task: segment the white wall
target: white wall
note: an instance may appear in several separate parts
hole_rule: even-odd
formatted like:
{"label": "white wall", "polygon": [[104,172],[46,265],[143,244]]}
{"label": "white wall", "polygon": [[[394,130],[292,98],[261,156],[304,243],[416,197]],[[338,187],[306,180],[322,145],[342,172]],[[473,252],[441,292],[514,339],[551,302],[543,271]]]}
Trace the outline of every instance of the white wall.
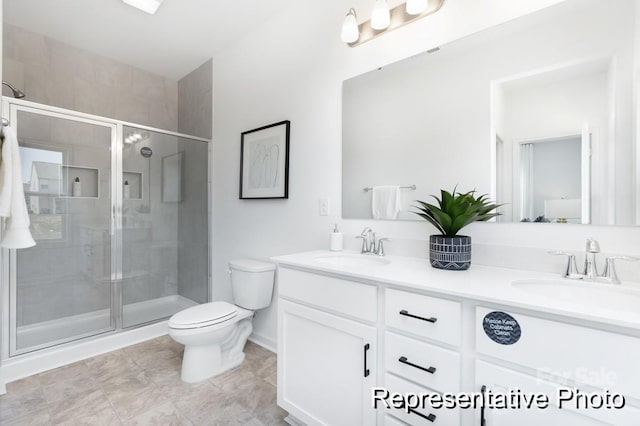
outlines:
{"label": "white wall", "polygon": [[[214,119],[214,236],[213,259],[214,299],[232,300],[226,265],[231,258],[245,256],[265,259],[275,255],[328,247],[331,223],[338,222],[344,232],[348,247],[355,249],[357,244],[352,237],[365,226],[371,225],[380,235],[394,237],[394,241],[388,245],[388,253],[427,256],[427,237],[433,229],[421,222],[374,222],[367,220],[341,220],[340,215],[341,181],[341,85],[343,80],[485,28],[558,2],[554,0],[533,1],[529,0],[447,0],[442,10],[436,14],[358,47],[350,48],[341,42],[339,36],[343,17],[354,2],[343,0],[322,3],[300,0],[282,13],[215,57]],[[599,239],[604,250],[633,254],[640,251],[631,241],[640,239],[640,228],[608,228],[579,226],[553,227],[519,224],[477,224],[468,228],[475,241],[474,263],[488,263],[499,257],[514,267],[522,267],[521,263],[543,262],[541,267],[561,271],[560,259],[547,259],[543,249],[583,250],[585,236],[591,235]],[[285,119],[291,120],[290,198],[286,200],[238,200],[240,132]],[[276,303],[271,308],[258,313],[254,324],[257,335],[273,345],[276,335]],[[318,217],[318,197],[330,197],[332,213],[327,217]],[[360,11],[369,10],[371,1],[359,0],[354,6]],[[620,273],[624,279],[626,270],[620,268]],[[523,247],[518,253],[512,246]]]}

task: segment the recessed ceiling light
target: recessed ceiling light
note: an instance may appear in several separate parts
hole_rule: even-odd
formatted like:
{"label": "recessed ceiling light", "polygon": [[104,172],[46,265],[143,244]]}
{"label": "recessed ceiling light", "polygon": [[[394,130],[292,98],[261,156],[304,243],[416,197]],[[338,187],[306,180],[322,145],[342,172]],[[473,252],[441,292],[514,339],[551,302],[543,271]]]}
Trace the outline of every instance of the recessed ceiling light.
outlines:
{"label": "recessed ceiling light", "polygon": [[155,14],[161,4],[165,0],[121,0],[125,3],[129,5],[139,9],[149,14]]}

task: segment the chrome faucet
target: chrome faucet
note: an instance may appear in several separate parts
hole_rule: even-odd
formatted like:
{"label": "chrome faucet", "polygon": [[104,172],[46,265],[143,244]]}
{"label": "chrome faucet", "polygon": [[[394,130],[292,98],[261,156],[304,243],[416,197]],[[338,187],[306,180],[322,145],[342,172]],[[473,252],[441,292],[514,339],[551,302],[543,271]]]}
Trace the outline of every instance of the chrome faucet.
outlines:
{"label": "chrome faucet", "polygon": [[361,238],[362,240],[361,254],[374,254],[380,256],[385,256],[383,241],[391,241],[391,238],[381,238],[376,241],[376,235],[370,227],[365,227],[359,236],[356,236],[356,238]]}
{"label": "chrome faucet", "polygon": [[621,282],[617,275],[615,264],[615,260],[636,261],[640,260],[640,259],[636,257],[626,256],[612,256],[606,258],[605,269],[599,280],[613,284],[621,284]]}
{"label": "chrome faucet", "polygon": [[583,274],[585,278],[589,279],[593,279],[598,277],[597,265],[596,260],[596,256],[600,251],[600,247],[598,242],[592,238],[588,238],[586,245],[585,256],[585,263],[584,270]]}
{"label": "chrome faucet", "polygon": [[550,254],[559,255],[564,255],[568,256],[568,263],[563,277],[571,279],[583,279],[598,282],[604,282],[614,284],[621,284],[616,272],[615,265],[615,260],[635,261],[640,260],[639,258],[628,256],[611,256],[606,258],[605,263],[605,267],[602,275],[598,275],[597,260],[596,256],[600,251],[600,247],[598,242],[592,238],[588,238],[585,253],[585,262],[583,272],[578,272],[576,259],[574,254],[560,251],[549,252]]}

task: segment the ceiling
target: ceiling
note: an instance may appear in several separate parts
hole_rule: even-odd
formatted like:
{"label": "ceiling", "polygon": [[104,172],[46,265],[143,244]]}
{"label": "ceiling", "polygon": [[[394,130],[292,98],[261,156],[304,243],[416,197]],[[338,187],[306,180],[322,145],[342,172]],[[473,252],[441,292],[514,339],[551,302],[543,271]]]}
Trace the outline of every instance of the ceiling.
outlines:
{"label": "ceiling", "polygon": [[277,13],[293,0],[165,0],[155,15],[150,15],[129,6],[119,0],[4,0],[4,21],[31,31],[39,33],[71,45],[177,80],[184,76],[209,59],[217,52]]}

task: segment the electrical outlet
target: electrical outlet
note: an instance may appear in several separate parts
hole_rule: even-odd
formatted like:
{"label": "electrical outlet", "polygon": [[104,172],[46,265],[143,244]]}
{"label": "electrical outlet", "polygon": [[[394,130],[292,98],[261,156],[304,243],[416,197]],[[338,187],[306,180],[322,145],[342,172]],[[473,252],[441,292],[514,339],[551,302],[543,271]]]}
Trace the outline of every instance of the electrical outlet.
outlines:
{"label": "electrical outlet", "polygon": [[327,198],[320,198],[319,201],[319,215],[322,216],[328,216],[329,214],[329,199]]}

